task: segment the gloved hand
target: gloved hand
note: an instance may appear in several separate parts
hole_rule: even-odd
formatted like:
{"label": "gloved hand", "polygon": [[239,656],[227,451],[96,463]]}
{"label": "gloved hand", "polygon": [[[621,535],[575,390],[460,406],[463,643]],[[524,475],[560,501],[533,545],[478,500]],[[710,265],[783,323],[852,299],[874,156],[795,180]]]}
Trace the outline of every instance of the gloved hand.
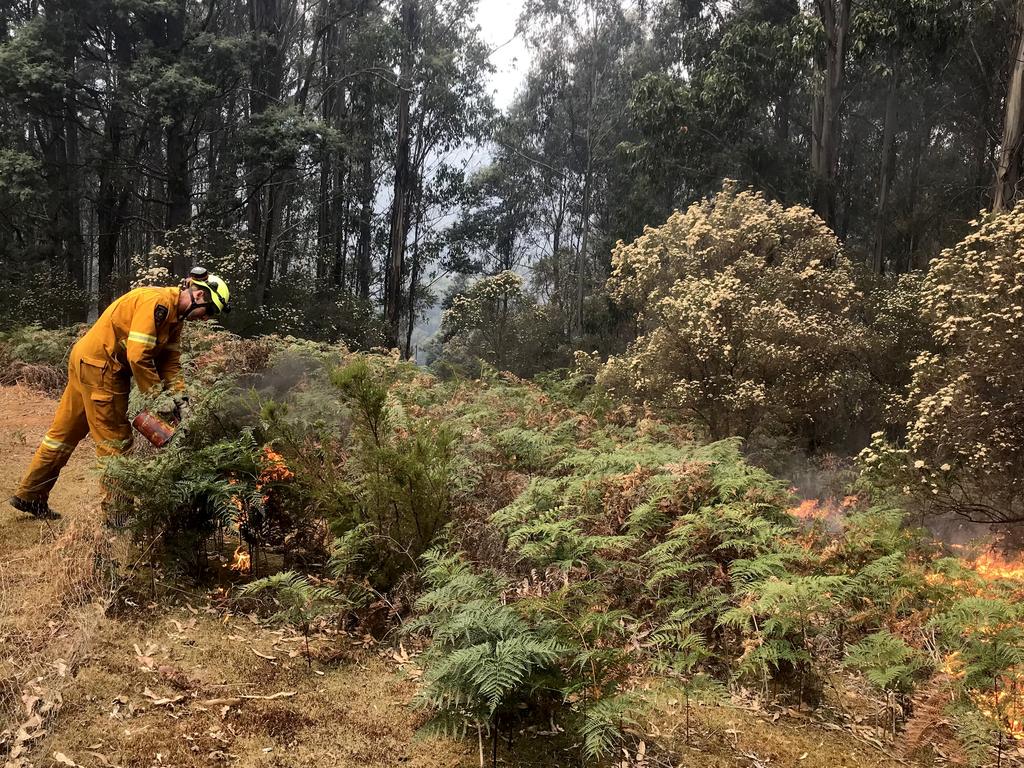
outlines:
{"label": "gloved hand", "polygon": [[182,406],[188,402],[188,397],[182,392],[165,392],[160,395],[159,403],[154,409],[157,415],[165,421],[175,424],[181,420],[181,412]]}
{"label": "gloved hand", "polygon": [[174,407],[172,416],[175,423],[180,422],[182,417],[182,409],[189,404],[189,398],[186,393],[177,391],[172,393]]}

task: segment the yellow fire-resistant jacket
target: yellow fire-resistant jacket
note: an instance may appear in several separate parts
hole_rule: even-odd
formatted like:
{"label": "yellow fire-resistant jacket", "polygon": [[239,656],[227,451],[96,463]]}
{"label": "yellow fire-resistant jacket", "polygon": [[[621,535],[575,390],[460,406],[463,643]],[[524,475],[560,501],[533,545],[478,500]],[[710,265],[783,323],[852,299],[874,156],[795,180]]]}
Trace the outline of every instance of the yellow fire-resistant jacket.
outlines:
{"label": "yellow fire-resistant jacket", "polygon": [[180,339],[183,322],[179,319],[177,306],[179,291],[178,287],[141,287],[128,292],[111,303],[88,332],[75,345],[72,354],[88,364],[103,368],[111,374],[111,378],[126,385],[129,376],[133,376],[140,391],[148,393],[164,387],[179,391],[184,390],[180,361]]}

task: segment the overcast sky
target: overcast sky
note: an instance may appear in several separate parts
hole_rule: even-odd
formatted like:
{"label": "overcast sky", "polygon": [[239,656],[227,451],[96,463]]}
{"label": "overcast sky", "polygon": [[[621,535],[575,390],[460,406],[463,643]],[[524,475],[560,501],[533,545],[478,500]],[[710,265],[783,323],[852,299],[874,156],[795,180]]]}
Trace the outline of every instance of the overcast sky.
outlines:
{"label": "overcast sky", "polygon": [[[496,70],[491,77],[491,89],[496,107],[503,110],[509,105],[528,67],[528,55],[522,36],[516,34],[516,26],[525,0],[480,0],[477,15],[477,21],[481,28],[482,38],[492,51],[491,62]],[[441,317],[441,309],[438,303],[418,321],[413,334],[413,342],[417,350],[416,356],[417,362],[424,362],[421,348],[439,329]],[[442,298],[452,283],[448,275],[437,275],[432,269],[431,274],[432,289]],[[476,148],[470,151],[470,170],[486,162],[488,154],[484,148]]]}
{"label": "overcast sky", "polygon": [[481,28],[483,38],[492,51],[491,60],[497,71],[492,75],[492,89],[496,106],[501,109],[507,107],[511,101],[528,65],[528,56],[522,36],[516,34],[517,21],[522,10],[524,0],[480,0],[477,15],[477,21]]}

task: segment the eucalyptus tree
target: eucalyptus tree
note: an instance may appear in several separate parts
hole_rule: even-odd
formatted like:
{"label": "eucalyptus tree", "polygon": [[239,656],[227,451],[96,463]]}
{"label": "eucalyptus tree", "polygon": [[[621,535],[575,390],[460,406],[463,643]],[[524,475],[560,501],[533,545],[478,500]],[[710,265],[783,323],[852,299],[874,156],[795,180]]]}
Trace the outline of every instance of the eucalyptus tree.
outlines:
{"label": "eucalyptus tree", "polygon": [[[436,229],[444,224],[450,208],[457,203],[459,186],[446,183],[465,164],[468,147],[482,139],[494,114],[485,78],[490,69],[489,52],[480,37],[479,28],[472,22],[477,0],[450,0],[422,4],[415,0],[401,0],[401,56],[397,94],[396,144],[388,242],[384,273],[384,318],[391,344],[397,348],[404,307],[408,346],[416,316],[416,287],[423,274],[425,257],[440,255],[437,248],[420,249],[421,238],[436,235]],[[433,194],[424,194],[425,188],[437,181]]]}

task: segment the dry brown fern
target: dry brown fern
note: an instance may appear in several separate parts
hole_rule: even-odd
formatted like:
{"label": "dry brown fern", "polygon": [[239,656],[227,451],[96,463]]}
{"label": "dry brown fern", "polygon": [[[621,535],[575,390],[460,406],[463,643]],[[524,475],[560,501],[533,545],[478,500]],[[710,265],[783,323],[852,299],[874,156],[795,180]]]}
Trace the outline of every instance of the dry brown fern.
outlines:
{"label": "dry brown fern", "polygon": [[952,689],[953,679],[948,673],[938,673],[919,689],[911,699],[911,716],[906,724],[900,749],[903,757],[911,758],[927,749],[943,756],[953,765],[962,765],[966,763],[966,759],[953,727],[948,718],[945,711],[952,700]]}

